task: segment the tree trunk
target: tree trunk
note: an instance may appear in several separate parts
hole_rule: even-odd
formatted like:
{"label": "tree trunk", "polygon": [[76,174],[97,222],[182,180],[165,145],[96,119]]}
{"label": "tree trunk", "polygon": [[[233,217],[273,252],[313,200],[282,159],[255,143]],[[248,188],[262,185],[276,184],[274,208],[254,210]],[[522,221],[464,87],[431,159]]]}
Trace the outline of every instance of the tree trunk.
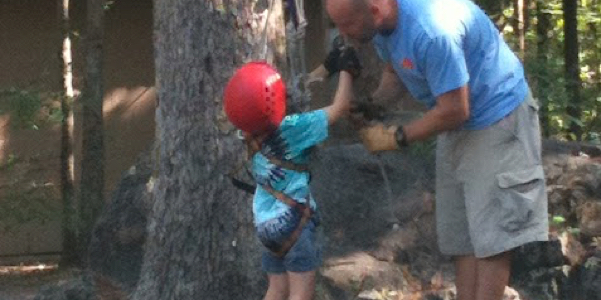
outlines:
{"label": "tree trunk", "polygon": [[[595,88],[597,92],[596,95],[601,95],[601,46],[600,48],[601,40],[601,36],[596,22],[591,21],[588,25],[590,30],[590,34],[591,34],[593,38],[594,56],[591,68],[595,73],[594,80],[595,84]],[[590,5],[590,9],[597,12],[601,11],[601,8],[598,0],[593,0]]]}
{"label": "tree trunk", "polygon": [[567,135],[570,140],[574,139],[580,140],[582,135],[581,118],[581,108],[580,88],[581,82],[580,78],[579,55],[579,50],[577,26],[577,0],[563,0],[564,22],[564,55],[566,75],[566,88],[568,96],[567,103],[567,107],[566,111],[569,118],[569,131]]}
{"label": "tree trunk", "polygon": [[551,15],[546,11],[548,8],[545,0],[537,0],[536,4],[537,22],[536,28],[537,36],[537,58],[539,67],[544,69],[540,72],[543,76],[537,76],[536,80],[537,86],[537,94],[541,105],[540,114],[540,118],[543,136],[548,137],[550,133],[549,128],[550,128],[549,117],[549,103],[548,99],[549,95],[548,90],[550,86],[550,81],[551,79],[547,72],[544,72],[548,58],[549,40],[547,35],[551,26],[550,23]]}
{"label": "tree trunk", "polygon": [[512,26],[517,40],[519,52],[519,56],[523,61],[525,57],[525,0],[513,0],[514,8],[514,17]]}
{"label": "tree trunk", "polygon": [[81,97],[82,111],[82,149],[80,195],[79,199],[80,213],[79,254],[84,265],[83,257],[86,256],[93,226],[104,203],[103,195],[104,183],[104,152],[103,129],[103,89],[102,74],[103,52],[104,0],[87,0],[87,22],[85,39],[86,61],[86,73],[84,89]]}
{"label": "tree trunk", "polygon": [[77,258],[77,222],[75,205],[73,199],[73,173],[72,156],[71,137],[70,106],[74,97],[73,84],[72,57],[71,40],[69,8],[70,0],[59,0],[59,10],[61,23],[62,49],[61,62],[63,73],[63,94],[61,98],[61,111],[63,117],[61,121],[61,146],[60,157],[61,191],[63,203],[63,215],[62,228],[63,236],[61,266],[67,266],[76,264]]}
{"label": "tree trunk", "polygon": [[[265,287],[265,276],[261,274],[259,257],[260,245],[255,237],[251,207],[251,196],[233,187],[228,175],[246,159],[242,142],[236,139],[233,127],[226,121],[222,106],[222,91],[234,70],[254,54],[263,29],[261,16],[253,13],[252,0],[240,0],[234,1],[156,0],[154,4],[156,81],[159,101],[157,112],[159,155],[159,176],[154,188],[155,199],[150,216],[145,253],[140,279],[132,300],[204,299],[260,299]],[[269,22],[269,42],[276,42],[282,35],[283,23],[280,9],[271,13],[271,18],[278,18],[276,22]],[[255,12],[263,12],[264,7],[254,7]],[[267,1],[255,3],[265,5]]]}
{"label": "tree trunk", "polygon": [[[601,36],[599,32],[598,22],[590,21],[588,25],[590,32],[589,34],[593,37],[593,41],[592,45],[594,54],[590,66],[594,73],[592,80],[593,80],[593,90],[594,88],[593,98],[601,97]],[[596,120],[592,120],[588,125],[588,127],[585,133],[591,132],[593,128],[600,128],[595,126],[601,126],[601,119],[599,116],[601,113],[601,105],[600,101],[594,101],[597,99],[592,99],[594,103],[592,109],[596,114]],[[598,0],[592,0],[589,7],[590,10],[600,12],[601,8]]]}

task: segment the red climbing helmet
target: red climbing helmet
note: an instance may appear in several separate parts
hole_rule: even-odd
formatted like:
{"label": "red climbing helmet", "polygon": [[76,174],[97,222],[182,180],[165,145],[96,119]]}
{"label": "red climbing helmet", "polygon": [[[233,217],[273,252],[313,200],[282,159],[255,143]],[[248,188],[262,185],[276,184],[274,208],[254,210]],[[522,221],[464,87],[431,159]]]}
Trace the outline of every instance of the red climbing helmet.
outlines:
{"label": "red climbing helmet", "polygon": [[238,69],[227,84],[224,93],[224,106],[227,117],[236,127],[243,131],[250,133],[259,133],[273,130],[278,127],[285,115],[286,105],[286,96],[285,85],[280,75],[275,69],[265,62],[249,62]]}

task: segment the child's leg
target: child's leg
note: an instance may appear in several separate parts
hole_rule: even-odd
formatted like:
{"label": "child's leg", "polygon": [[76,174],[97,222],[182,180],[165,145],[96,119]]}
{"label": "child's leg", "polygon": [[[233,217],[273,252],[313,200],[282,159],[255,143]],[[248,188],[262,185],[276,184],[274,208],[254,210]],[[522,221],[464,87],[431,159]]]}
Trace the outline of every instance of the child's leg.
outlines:
{"label": "child's leg", "polygon": [[288,272],[288,277],[290,289],[290,296],[289,300],[312,300],[314,295],[315,287],[315,271],[309,271],[305,272]]}
{"label": "child's leg", "polygon": [[306,225],[297,241],[287,254],[284,260],[288,276],[290,291],[290,296],[289,300],[309,300],[313,299],[315,291],[315,284],[316,272],[322,262],[321,251],[321,245],[317,240],[315,223],[311,222]]}
{"label": "child's leg", "polygon": [[264,298],[264,300],[287,300],[289,291],[288,280],[288,275],[285,273],[268,273],[268,289]]}

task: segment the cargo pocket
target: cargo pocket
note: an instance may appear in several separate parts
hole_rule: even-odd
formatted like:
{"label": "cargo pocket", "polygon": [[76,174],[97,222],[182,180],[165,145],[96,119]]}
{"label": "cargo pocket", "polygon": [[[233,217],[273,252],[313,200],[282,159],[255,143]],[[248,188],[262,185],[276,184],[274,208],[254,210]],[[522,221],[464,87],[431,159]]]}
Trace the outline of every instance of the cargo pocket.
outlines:
{"label": "cargo pocket", "polygon": [[540,164],[528,169],[497,174],[496,177],[499,188],[497,199],[500,205],[501,216],[499,225],[507,231],[514,232],[531,226],[537,223],[532,221],[535,215],[534,209],[537,207],[538,202],[544,199],[545,188],[544,181],[544,171]]}
{"label": "cargo pocket", "polygon": [[537,99],[532,97],[532,95],[529,95],[528,98],[527,103],[531,110],[535,112],[538,112],[540,108],[540,106]]}

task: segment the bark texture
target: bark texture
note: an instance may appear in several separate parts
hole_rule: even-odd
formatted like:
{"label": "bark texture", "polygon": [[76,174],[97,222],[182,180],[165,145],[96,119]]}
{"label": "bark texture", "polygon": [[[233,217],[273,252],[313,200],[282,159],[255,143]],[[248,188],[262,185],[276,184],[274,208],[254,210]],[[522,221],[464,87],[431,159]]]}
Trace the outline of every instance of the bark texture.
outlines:
{"label": "bark texture", "polygon": [[[155,197],[148,222],[147,239],[140,280],[133,296],[135,300],[202,299],[259,299],[264,291],[265,280],[259,269],[259,244],[254,234],[250,196],[233,187],[228,175],[246,159],[243,144],[235,136],[233,127],[228,123],[222,109],[222,90],[235,69],[250,58],[256,58],[257,48],[263,28],[268,2],[244,0],[232,1],[156,0],[154,4],[156,81],[159,101],[157,112],[157,142],[159,146],[158,179],[154,187]],[[268,42],[277,44],[281,37],[275,29],[282,23],[274,19],[268,26]],[[276,11],[269,15],[272,19],[282,15]],[[277,58],[278,54],[271,53],[266,57]]]}

